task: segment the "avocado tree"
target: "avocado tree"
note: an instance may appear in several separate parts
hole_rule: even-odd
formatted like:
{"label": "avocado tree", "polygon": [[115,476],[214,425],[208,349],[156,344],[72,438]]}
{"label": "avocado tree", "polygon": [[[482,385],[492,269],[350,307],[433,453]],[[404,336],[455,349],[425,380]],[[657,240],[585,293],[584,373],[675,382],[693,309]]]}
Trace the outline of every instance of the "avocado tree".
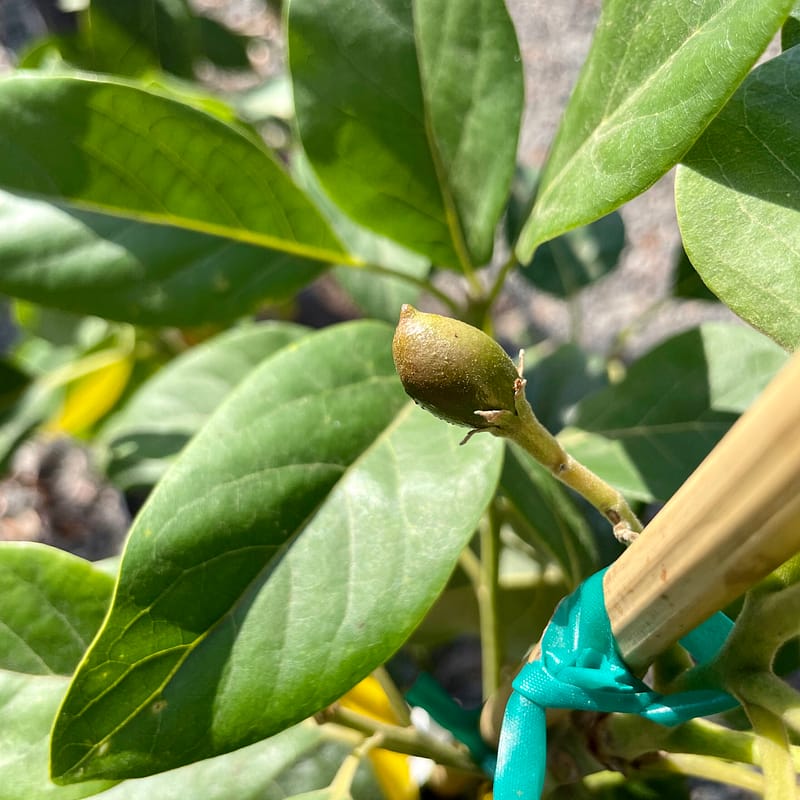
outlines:
{"label": "avocado tree", "polygon": [[[0,798],[283,797],[319,790],[325,797],[415,796],[408,755],[433,760],[474,797],[489,785],[491,747],[477,736],[478,710],[460,710],[427,678],[439,645],[465,633],[480,635],[483,698],[493,694],[540,633],[559,599],[616,556],[655,504],[667,501],[786,362],[800,340],[798,177],[800,173],[800,53],[791,0],[607,0],[586,61],[537,184],[514,181],[523,95],[523,66],[512,21],[502,0],[292,0],[283,8],[292,116],[260,111],[253,94],[216,96],[195,78],[199,59],[234,68],[247,63],[242,38],[173,0],[121,4],[94,0],[78,12],[76,31],[40,41],[0,83],[0,290],[12,301],[23,335],[0,368],[0,458],[38,425],[69,431],[88,441],[109,481],[142,503],[118,563],[96,565],[38,544],[0,545],[0,579],[7,599],[0,614],[0,714],[5,743]],[[416,406],[404,391],[406,352],[393,327],[428,317],[412,303],[490,334],[498,300],[517,274],[540,290],[568,299],[615,267],[624,239],[616,210],[677,165],[675,201],[685,251],[684,282],[725,303],[748,324],[708,323],[669,338],[621,371],[572,343],[537,348],[518,366],[491,343],[492,369],[509,382],[494,387],[465,351],[430,352],[429,369],[411,394],[449,420],[479,428],[512,425],[533,406],[541,435],[534,447],[517,436],[468,435]],[[709,778],[781,798],[794,797],[800,723],[797,692],[774,675],[797,668],[797,563],[791,562],[748,595],[735,636],[769,630],[754,642],[750,684],[770,685],[757,704],[718,721],[695,721],[656,734],[648,721],[614,714],[600,726],[566,723],[553,752],[572,753],[569,770],[552,769],[551,796],[686,796],[685,775]],[[351,299],[361,318],[314,330],[291,320],[294,297],[325,274]],[[444,722],[452,735],[441,739],[410,717],[406,700]],[[690,665],[671,651],[656,663],[656,674],[674,682]],[[567,454],[580,478],[551,474],[547,448]],[[722,682],[741,687],[742,662],[729,658]],[[754,68],[770,41],[782,30],[784,51]],[[441,380],[456,385],[456,407],[441,412]],[[276,149],[264,143],[265,124],[285,133]],[[590,748],[603,732],[602,759]]]}

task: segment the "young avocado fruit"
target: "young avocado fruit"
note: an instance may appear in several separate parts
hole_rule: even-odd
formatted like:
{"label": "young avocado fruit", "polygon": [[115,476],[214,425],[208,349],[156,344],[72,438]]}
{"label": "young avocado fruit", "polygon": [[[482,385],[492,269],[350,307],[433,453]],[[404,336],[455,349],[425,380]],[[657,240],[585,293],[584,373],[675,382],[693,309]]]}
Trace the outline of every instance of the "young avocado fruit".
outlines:
{"label": "young avocado fruit", "polygon": [[519,376],[513,361],[495,341],[477,328],[452,318],[421,312],[410,305],[403,304],[392,347],[396,369],[406,392],[417,403],[435,415],[451,423],[475,429],[492,428],[492,423],[475,411],[508,411],[515,415],[515,383]]}

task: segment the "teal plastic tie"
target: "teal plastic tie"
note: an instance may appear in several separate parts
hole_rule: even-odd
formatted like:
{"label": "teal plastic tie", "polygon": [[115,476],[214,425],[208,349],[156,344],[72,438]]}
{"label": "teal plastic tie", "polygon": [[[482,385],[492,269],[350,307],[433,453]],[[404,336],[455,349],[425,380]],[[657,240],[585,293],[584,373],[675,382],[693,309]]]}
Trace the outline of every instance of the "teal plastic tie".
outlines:
{"label": "teal plastic tie", "polygon": [[[665,695],[655,692],[634,675],[622,659],[610,625],[603,593],[603,578],[605,569],[589,578],[560,603],[542,637],[540,658],[525,665],[515,680],[502,725],[494,787],[494,800],[539,800],[544,784],[546,757],[546,708],[634,713],[666,726],[673,726],[694,718],[729,710],[737,705],[735,698],[720,690],[701,690]],[[732,628],[732,622],[723,613],[717,613],[680,641],[697,663],[706,663],[716,655]]]}

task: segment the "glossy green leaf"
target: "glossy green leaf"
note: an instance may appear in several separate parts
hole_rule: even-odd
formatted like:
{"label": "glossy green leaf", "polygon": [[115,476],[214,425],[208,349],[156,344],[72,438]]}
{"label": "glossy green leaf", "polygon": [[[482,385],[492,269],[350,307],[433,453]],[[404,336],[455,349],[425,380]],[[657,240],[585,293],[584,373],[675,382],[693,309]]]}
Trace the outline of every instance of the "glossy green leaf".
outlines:
{"label": "glossy green leaf", "polygon": [[[329,796],[331,784],[347,756],[353,749],[352,739],[349,745],[343,741],[328,741],[322,740],[317,747],[304,753],[292,763],[285,766],[283,770],[275,773],[269,786],[258,800],[286,800],[303,796],[305,800],[316,795]],[[352,797],[356,800],[382,800],[384,796],[377,784],[367,759],[364,759],[357,770],[351,789]],[[346,795],[337,795],[332,800],[346,800]],[[286,733],[272,737],[278,739]]]}
{"label": "glossy green leaf", "polygon": [[78,53],[68,51],[63,55],[69,60],[77,55],[76,66],[89,70],[119,75],[137,76],[155,69],[162,68],[184,78],[192,78],[194,57],[199,43],[199,31],[195,26],[195,21],[185,0],[138,0],[134,2],[120,2],[116,0],[91,0],[89,7],[79,20],[79,31],[72,49]]}
{"label": "glossy green leaf", "polygon": [[28,433],[56,411],[61,395],[61,391],[48,386],[45,381],[34,381],[13,405],[0,414],[0,468],[4,468],[16,447]]}
{"label": "glossy green leaf", "polygon": [[428,260],[358,225],[345,215],[325,194],[304,154],[299,152],[293,160],[293,172],[300,186],[304,188],[329,221],[335,232],[351,253],[360,257],[366,263],[381,270],[346,267],[338,267],[333,270],[334,277],[350,296],[361,311],[368,316],[396,324],[400,308],[405,303],[415,305],[421,291],[415,284],[399,276],[405,275],[420,282],[429,274],[431,266]]}
{"label": "glossy green leaf", "polygon": [[87,561],[52,547],[28,542],[1,542],[0,547],[0,596],[4,597],[0,610],[0,776],[0,800],[37,800],[46,798],[69,800],[94,795],[109,784],[93,782],[57,790],[48,779],[48,739],[54,715],[68,683],[66,675],[72,672],[102,622],[110,601],[114,580]]}
{"label": "glossy green leaf", "polygon": [[508,446],[500,482],[501,491],[515,512],[514,527],[518,535],[538,551],[544,550],[563,570],[567,583],[573,588],[598,567],[598,555],[589,527],[575,507],[563,486],[528,454],[515,446]]}
{"label": "glossy green leaf", "polygon": [[800,43],[800,4],[796,3],[785,22],[781,30],[781,46],[783,50],[787,50]]}
{"label": "glossy green leaf", "polygon": [[[125,781],[100,795],[101,800],[181,800],[190,796],[194,800],[269,800],[282,800],[286,796],[279,788],[284,781],[283,775],[302,759],[311,760],[326,744],[322,730],[309,720],[264,741],[215,758],[198,761],[190,765],[145,778]],[[344,747],[336,750],[341,755]]]}
{"label": "glossy green leaf", "polygon": [[200,38],[200,54],[217,66],[226,69],[250,69],[250,61],[248,57],[248,37],[240,35],[213,19],[203,16],[197,17],[198,34]]}
{"label": "glossy green leaf", "polygon": [[115,484],[124,489],[155,485],[190,438],[199,430],[217,407],[228,395],[260,362],[307,333],[308,329],[288,323],[267,323],[234,329],[188,351],[168,364],[133,395],[121,411],[106,424],[98,437],[110,450],[106,471]]}
{"label": "glossy green leaf", "polygon": [[526,395],[537,417],[550,432],[555,434],[564,427],[572,408],[584,397],[601,389],[607,384],[604,359],[592,357],[573,343],[567,343],[540,357],[535,350],[525,352],[525,363]]}
{"label": "glossy green leaf", "polygon": [[796,101],[800,78],[800,49],[794,48],[755,69],[685,158],[676,180],[676,203],[683,242],[692,263],[710,289],[740,316],[790,350],[800,346],[800,153],[800,110]]}
{"label": "glossy green leaf", "polygon": [[71,674],[103,620],[111,597],[113,579],[84,560],[63,551],[44,545],[25,542],[0,542],[0,596],[4,597],[0,611],[0,669],[36,674]]}
{"label": "glossy green leaf", "polygon": [[672,495],[787,360],[787,354],[768,339],[745,327],[721,323],[708,323],[698,328],[678,335],[664,343],[633,364],[622,382],[588,397],[577,406],[569,427],[558,436],[567,451],[632,498],[646,500],[666,500]]}
{"label": "glossy green leaf", "polygon": [[50,731],[55,714],[69,681],[66,677],[51,675],[26,675],[0,669],[0,746],[2,754],[0,758],[0,800],[74,800],[97,795],[109,786],[108,782],[92,781],[65,787],[54,787],[48,776],[48,747]]}
{"label": "glossy green leaf", "polygon": [[605,276],[617,266],[625,243],[625,229],[621,216],[615,211],[588,225],[570,231],[542,245],[536,250],[533,260],[521,270],[522,276],[539,289],[561,298],[570,298],[583,288]]}
{"label": "glossy green leaf", "polygon": [[232,320],[252,311],[260,301],[283,301],[315,278],[326,268],[323,263],[193,231],[86,211],[0,192],[0,292],[55,308],[140,324],[187,326]]}
{"label": "glossy green leaf", "polygon": [[33,73],[17,73],[0,81],[0,138],[6,157],[0,161],[0,188],[100,212],[217,235],[277,251],[326,261],[346,258],[324,219],[265,149],[224,122],[160,94],[120,81],[86,77],[67,77]]}
{"label": "glossy green leaf", "polygon": [[14,364],[5,358],[0,358],[0,413],[6,410],[13,404],[28,385],[31,377]]}
{"label": "glossy green leaf", "polygon": [[216,21],[204,16],[196,16],[184,0],[141,0],[122,4],[116,0],[93,0],[78,18],[76,31],[50,37],[44,42],[39,42],[25,54],[19,65],[27,68],[40,66],[47,51],[55,49],[66,62],[83,70],[128,76],[143,76],[162,69],[182,78],[192,78],[197,59],[205,58],[218,66],[228,69],[245,69],[251,66],[247,55],[247,37],[240,36]]}
{"label": "glossy green leaf", "polygon": [[693,266],[684,248],[680,247],[674,267],[673,296],[680,298],[717,302],[717,298],[705,284]]}
{"label": "glossy green leaf", "polygon": [[386,659],[401,645],[439,594],[494,490],[502,456],[502,444],[489,436],[459,448],[462,434],[408,403],[395,374],[390,351],[391,327],[375,322],[357,322],[315,332],[264,362],[225,401],[159,484],[135,522],[121,566],[119,584],[110,616],[76,675],[55,726],[52,749],[53,773],[62,780],[143,775],[239,747],[279,731],[330,703]]}
{"label": "glossy green leaf", "polygon": [[510,193],[504,219],[504,224],[506,239],[510,248],[513,248],[530,213],[532,208],[538,184],[539,176],[539,171],[525,164],[517,164],[512,182]]}
{"label": "glossy green leaf", "polygon": [[486,263],[491,256],[494,232],[506,201],[513,172],[522,103],[522,72],[514,30],[502,0],[384,0],[368,14],[356,0],[294,0],[289,7],[289,54],[298,124],[304,147],[324,187],[338,205],[355,220],[424,255],[438,265],[461,269]]}
{"label": "glossy green leaf", "polygon": [[605,3],[590,52],[564,116],[542,177],[536,204],[520,238],[516,252],[522,264],[529,261],[537,245],[571,229],[599,218],[646,189],[681,158],[736,88],[781,25],[794,0],[637,0],[613,0]]}
{"label": "glossy green leaf", "polygon": [[69,683],[67,678],[59,676],[32,676],[0,670],[0,745],[3,755],[0,759],[0,800],[75,800],[86,797],[96,797],[102,800],[180,800],[187,797],[198,800],[282,800],[281,786],[287,783],[285,776],[298,761],[313,756],[315,752],[326,745],[322,729],[310,722],[295,726],[267,740],[225,755],[145,778],[126,781],[115,786],[107,781],[89,781],[67,786],[56,786],[49,780],[48,767],[49,737],[53,719]]}

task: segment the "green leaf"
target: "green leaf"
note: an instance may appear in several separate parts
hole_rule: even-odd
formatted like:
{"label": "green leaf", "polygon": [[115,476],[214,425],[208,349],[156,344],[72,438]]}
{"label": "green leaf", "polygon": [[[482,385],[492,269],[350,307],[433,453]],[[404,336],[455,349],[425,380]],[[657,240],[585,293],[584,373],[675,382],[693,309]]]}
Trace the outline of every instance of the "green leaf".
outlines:
{"label": "green leaf", "polygon": [[199,16],[197,19],[198,31],[200,38],[200,54],[217,66],[226,69],[249,69],[248,46],[249,38],[238,34],[216,21],[204,16]]}
{"label": "green leaf", "polygon": [[685,158],[676,178],[676,204],[683,242],[692,263],[710,289],[742,318],[790,350],[800,345],[800,205],[797,200],[800,187],[800,110],[795,99],[800,80],[800,49],[794,48],[755,69]]}
{"label": "green leaf", "polygon": [[430,258],[435,264],[463,270],[486,263],[491,256],[494,232],[506,201],[513,172],[522,105],[522,72],[514,29],[502,0],[384,0],[370,14],[355,0],[294,0],[289,7],[289,54],[299,131],[306,151],[325,189],[342,209],[360,223]]}
{"label": "green leaf", "polygon": [[329,221],[335,232],[351,253],[361,258],[366,263],[383,269],[387,273],[378,273],[360,268],[340,267],[333,270],[334,277],[365,315],[396,324],[400,307],[405,303],[415,305],[421,291],[416,285],[398,276],[405,275],[420,281],[429,274],[431,266],[428,260],[356,224],[339,209],[323,191],[306,157],[302,152],[298,152],[293,160],[293,172],[299,184],[309,195]]}
{"label": "green leaf", "polygon": [[55,787],[48,778],[48,747],[50,730],[54,716],[68,683],[68,678],[52,675],[25,675],[0,669],[0,745],[3,755],[0,771],[0,800],[74,800],[97,795],[110,785],[107,781],[93,781],[65,787]]}
{"label": "green leaf", "polygon": [[50,387],[43,379],[32,383],[23,393],[15,404],[0,414],[0,469],[4,469],[16,446],[38,425],[55,412],[61,397],[61,390]]}
{"label": "green leaf", "polygon": [[161,68],[181,77],[190,78],[193,74],[193,63],[199,40],[199,31],[195,26],[195,20],[184,0],[139,0],[135,2],[119,2],[115,0],[91,0],[90,6],[80,19],[79,34],[73,44],[76,53],[64,52],[66,59],[78,57],[73,63],[84,69],[119,75],[138,76],[151,70]]}
{"label": "green leaf", "polygon": [[51,307],[145,325],[187,326],[232,320],[252,311],[260,301],[282,301],[291,296],[326,269],[322,263],[194,231],[86,211],[0,192],[0,291]]}
{"label": "green leaf", "polygon": [[63,551],[44,545],[25,542],[0,542],[0,594],[4,599],[0,613],[0,669],[36,674],[71,674],[101,624],[110,601],[114,580],[84,560]]}
{"label": "green leaf", "polygon": [[[305,753],[274,776],[270,786],[258,800],[285,800],[302,796],[305,800],[318,794],[327,797],[331,789],[330,785],[334,780],[345,759],[353,749],[353,742],[339,741],[321,741],[316,748]],[[385,797],[378,787],[367,758],[358,767],[351,789],[354,800],[379,800]],[[333,800],[346,800],[347,795],[334,795]],[[277,738],[286,734],[278,734]],[[336,787],[340,790],[345,787]]]}
{"label": "green leaf", "polygon": [[709,289],[695,270],[684,248],[680,247],[674,268],[673,293],[675,297],[680,298],[717,302],[717,298]]}
{"label": "green leaf", "polygon": [[563,570],[567,583],[573,588],[598,567],[598,554],[588,525],[578,512],[564,487],[529,455],[516,446],[508,445],[500,481],[501,491],[518,516],[515,530],[522,539],[539,551],[543,549]]}
{"label": "green leaf", "polygon": [[276,791],[276,782],[301,759],[310,759],[321,749],[326,747],[322,730],[310,721],[290,728],[267,740],[219,757],[204,760],[150,777],[126,781],[100,795],[102,800],[181,800],[190,796],[193,800],[265,800],[272,798],[283,800],[284,794]]}
{"label": "green leaf", "polygon": [[517,164],[512,182],[510,193],[504,219],[504,224],[506,240],[510,248],[513,248],[532,209],[539,178],[539,171],[525,164]]}
{"label": "green leaf", "polygon": [[533,212],[522,233],[516,251],[521,263],[527,263],[538,245],[568,230],[597,219],[645,190],[680,159],[736,88],[781,25],[794,0],[642,0],[612,0],[604,4],[591,49],[561,123],[546,166]]}
{"label": "green leaf", "polygon": [[0,772],[0,800],[75,800],[86,797],[98,797],[104,800],[180,800],[189,796],[194,800],[263,800],[267,798],[282,800],[284,795],[275,792],[276,780],[284,782],[282,777],[298,760],[311,755],[325,745],[322,729],[313,723],[304,723],[293,727],[267,740],[232,753],[146,778],[127,781],[116,786],[106,781],[92,781],[66,786],[55,786],[48,777],[48,747],[52,721],[70,681],[62,676],[31,676],[0,670],[0,745],[4,754]]}
{"label": "green leaf", "polygon": [[495,489],[503,446],[490,436],[460,449],[461,431],[448,427],[406,401],[390,355],[391,327],[373,321],[336,326],[308,336],[264,362],[223,403],[156,488],[134,524],[120,570],[118,588],[110,615],[77,673],[55,725],[52,748],[52,773],[61,780],[142,775],[233,749],[273,734],[329,704],[391,655],[409,635],[440,592]]}
{"label": "green leaf", "polygon": [[100,432],[99,439],[111,450],[106,470],[110,478],[123,489],[154,485],[190,438],[200,429],[217,407],[228,395],[260,362],[308,332],[306,328],[288,323],[267,323],[234,329],[218,336],[176,358],[143,385],[118,414],[111,419]]}
{"label": "green leaf", "polygon": [[563,428],[572,409],[582,398],[605,387],[607,383],[604,359],[592,357],[574,343],[567,343],[540,357],[536,350],[526,351],[524,375],[526,382],[526,395],[538,419],[554,434]]}
{"label": "green leaf", "polygon": [[536,250],[533,260],[521,270],[522,276],[539,289],[565,299],[573,296],[583,288],[605,276],[616,267],[625,243],[625,230],[623,221],[619,213],[613,212],[588,225],[568,232],[541,246]]}
{"label": "green leaf", "polygon": [[5,411],[14,404],[24,390],[30,383],[30,376],[20,369],[13,363],[4,358],[0,358],[0,413]]}
{"label": "green leaf", "polygon": [[568,452],[632,498],[644,500],[666,500],[672,495],[787,360],[787,354],[768,339],[745,327],[720,323],[709,323],[671,338],[633,364],[622,382],[588,397],[577,406],[569,426],[558,437]]}
{"label": "green leaf", "polygon": [[787,50],[799,43],[800,43],[800,4],[795,4],[784,24],[781,30],[781,44],[782,50]]}
{"label": "green leaf", "polygon": [[220,120],[167,97],[123,82],[106,79],[18,73],[0,81],[0,139],[7,157],[0,161],[0,188],[123,217],[190,229],[320,261],[347,260],[324,219],[265,149]]}

